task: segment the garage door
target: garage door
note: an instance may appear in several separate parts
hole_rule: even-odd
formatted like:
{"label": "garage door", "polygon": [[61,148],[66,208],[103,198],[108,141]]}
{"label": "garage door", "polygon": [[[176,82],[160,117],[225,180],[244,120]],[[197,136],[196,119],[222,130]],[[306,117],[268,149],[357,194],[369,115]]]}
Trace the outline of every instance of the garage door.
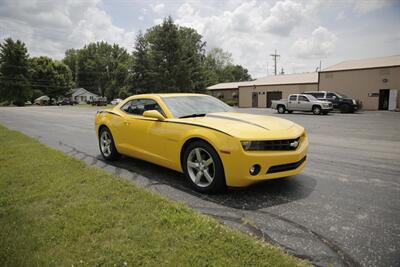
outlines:
{"label": "garage door", "polygon": [[280,91],[275,91],[273,92],[267,92],[267,108],[271,107],[272,100],[281,100],[282,98],[282,92]]}

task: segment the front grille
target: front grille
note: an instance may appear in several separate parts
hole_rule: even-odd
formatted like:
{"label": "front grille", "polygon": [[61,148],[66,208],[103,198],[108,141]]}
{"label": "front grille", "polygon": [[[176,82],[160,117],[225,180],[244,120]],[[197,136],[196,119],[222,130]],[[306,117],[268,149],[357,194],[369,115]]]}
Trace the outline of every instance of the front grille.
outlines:
{"label": "front grille", "polygon": [[278,165],[273,166],[268,169],[267,173],[274,173],[288,171],[293,170],[297,168],[306,160],[306,155],[305,157],[300,160],[300,161],[293,163]]}
{"label": "front grille", "polygon": [[251,142],[251,146],[246,150],[251,151],[252,151],[259,150],[257,151],[268,150],[277,150],[281,151],[296,150],[298,146],[299,148],[300,142],[300,136],[299,138],[293,139],[282,140],[262,141],[253,141]]}

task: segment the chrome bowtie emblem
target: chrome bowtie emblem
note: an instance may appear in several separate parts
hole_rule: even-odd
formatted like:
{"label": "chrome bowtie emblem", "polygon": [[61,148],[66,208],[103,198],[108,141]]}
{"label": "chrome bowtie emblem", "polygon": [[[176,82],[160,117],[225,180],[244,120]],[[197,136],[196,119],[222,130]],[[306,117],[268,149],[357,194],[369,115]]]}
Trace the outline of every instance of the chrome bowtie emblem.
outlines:
{"label": "chrome bowtie emblem", "polygon": [[290,146],[291,147],[296,148],[298,146],[299,142],[298,141],[294,141],[289,144]]}

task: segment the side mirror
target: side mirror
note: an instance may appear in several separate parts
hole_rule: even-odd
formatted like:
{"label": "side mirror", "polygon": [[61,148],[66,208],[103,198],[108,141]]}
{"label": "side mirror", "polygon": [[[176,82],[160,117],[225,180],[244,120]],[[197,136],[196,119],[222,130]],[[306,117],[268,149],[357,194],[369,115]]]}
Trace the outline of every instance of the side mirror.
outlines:
{"label": "side mirror", "polygon": [[155,110],[148,110],[143,113],[144,118],[145,117],[154,118],[160,121],[164,121],[165,119],[165,118],[159,111]]}

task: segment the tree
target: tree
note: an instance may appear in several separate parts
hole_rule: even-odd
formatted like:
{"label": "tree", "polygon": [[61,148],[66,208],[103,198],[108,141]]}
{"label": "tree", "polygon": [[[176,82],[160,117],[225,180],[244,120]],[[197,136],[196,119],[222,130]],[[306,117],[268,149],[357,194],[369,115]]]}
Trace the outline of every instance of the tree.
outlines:
{"label": "tree", "polygon": [[16,42],[9,38],[0,44],[0,98],[11,102],[17,105],[24,105],[24,102],[29,98],[31,93],[29,85],[28,60],[29,57],[27,49],[24,43],[18,40]]}
{"label": "tree", "polygon": [[165,92],[200,91],[204,89],[205,85],[203,71],[203,64],[205,53],[204,49],[205,44],[202,40],[202,36],[193,29],[176,25],[173,21],[171,17],[166,17],[162,23],[151,28],[143,35],[141,32],[137,37],[133,54],[132,81],[135,88],[140,91],[157,92],[161,91]]}
{"label": "tree", "polygon": [[215,84],[224,82],[228,82],[247,81],[252,79],[246,68],[244,68],[240,65],[232,65],[233,60],[231,54],[222,50],[221,48],[213,48],[206,56],[204,64],[204,70],[206,78],[206,85],[209,86]]}
{"label": "tree", "polygon": [[72,75],[73,83],[74,88],[79,86],[78,76],[79,70],[79,53],[78,55],[79,50],[73,49],[69,49],[65,52],[65,56],[62,62],[68,66],[71,71]]}
{"label": "tree", "polygon": [[39,57],[35,57],[29,60],[30,77],[31,85],[32,89],[41,91],[52,99],[55,99],[56,97],[63,96],[71,89],[72,81],[72,73],[68,66],[61,62],[57,61],[45,56],[41,56]]}
{"label": "tree", "polygon": [[118,94],[120,90],[128,81],[129,67],[131,64],[131,59],[127,51],[116,44],[111,45],[105,42],[98,42],[94,43],[91,43],[78,50],[67,50],[63,61],[70,66],[73,66],[75,73],[75,84],[85,88],[92,92],[100,94],[102,96],[106,96],[111,99],[115,98]]}

